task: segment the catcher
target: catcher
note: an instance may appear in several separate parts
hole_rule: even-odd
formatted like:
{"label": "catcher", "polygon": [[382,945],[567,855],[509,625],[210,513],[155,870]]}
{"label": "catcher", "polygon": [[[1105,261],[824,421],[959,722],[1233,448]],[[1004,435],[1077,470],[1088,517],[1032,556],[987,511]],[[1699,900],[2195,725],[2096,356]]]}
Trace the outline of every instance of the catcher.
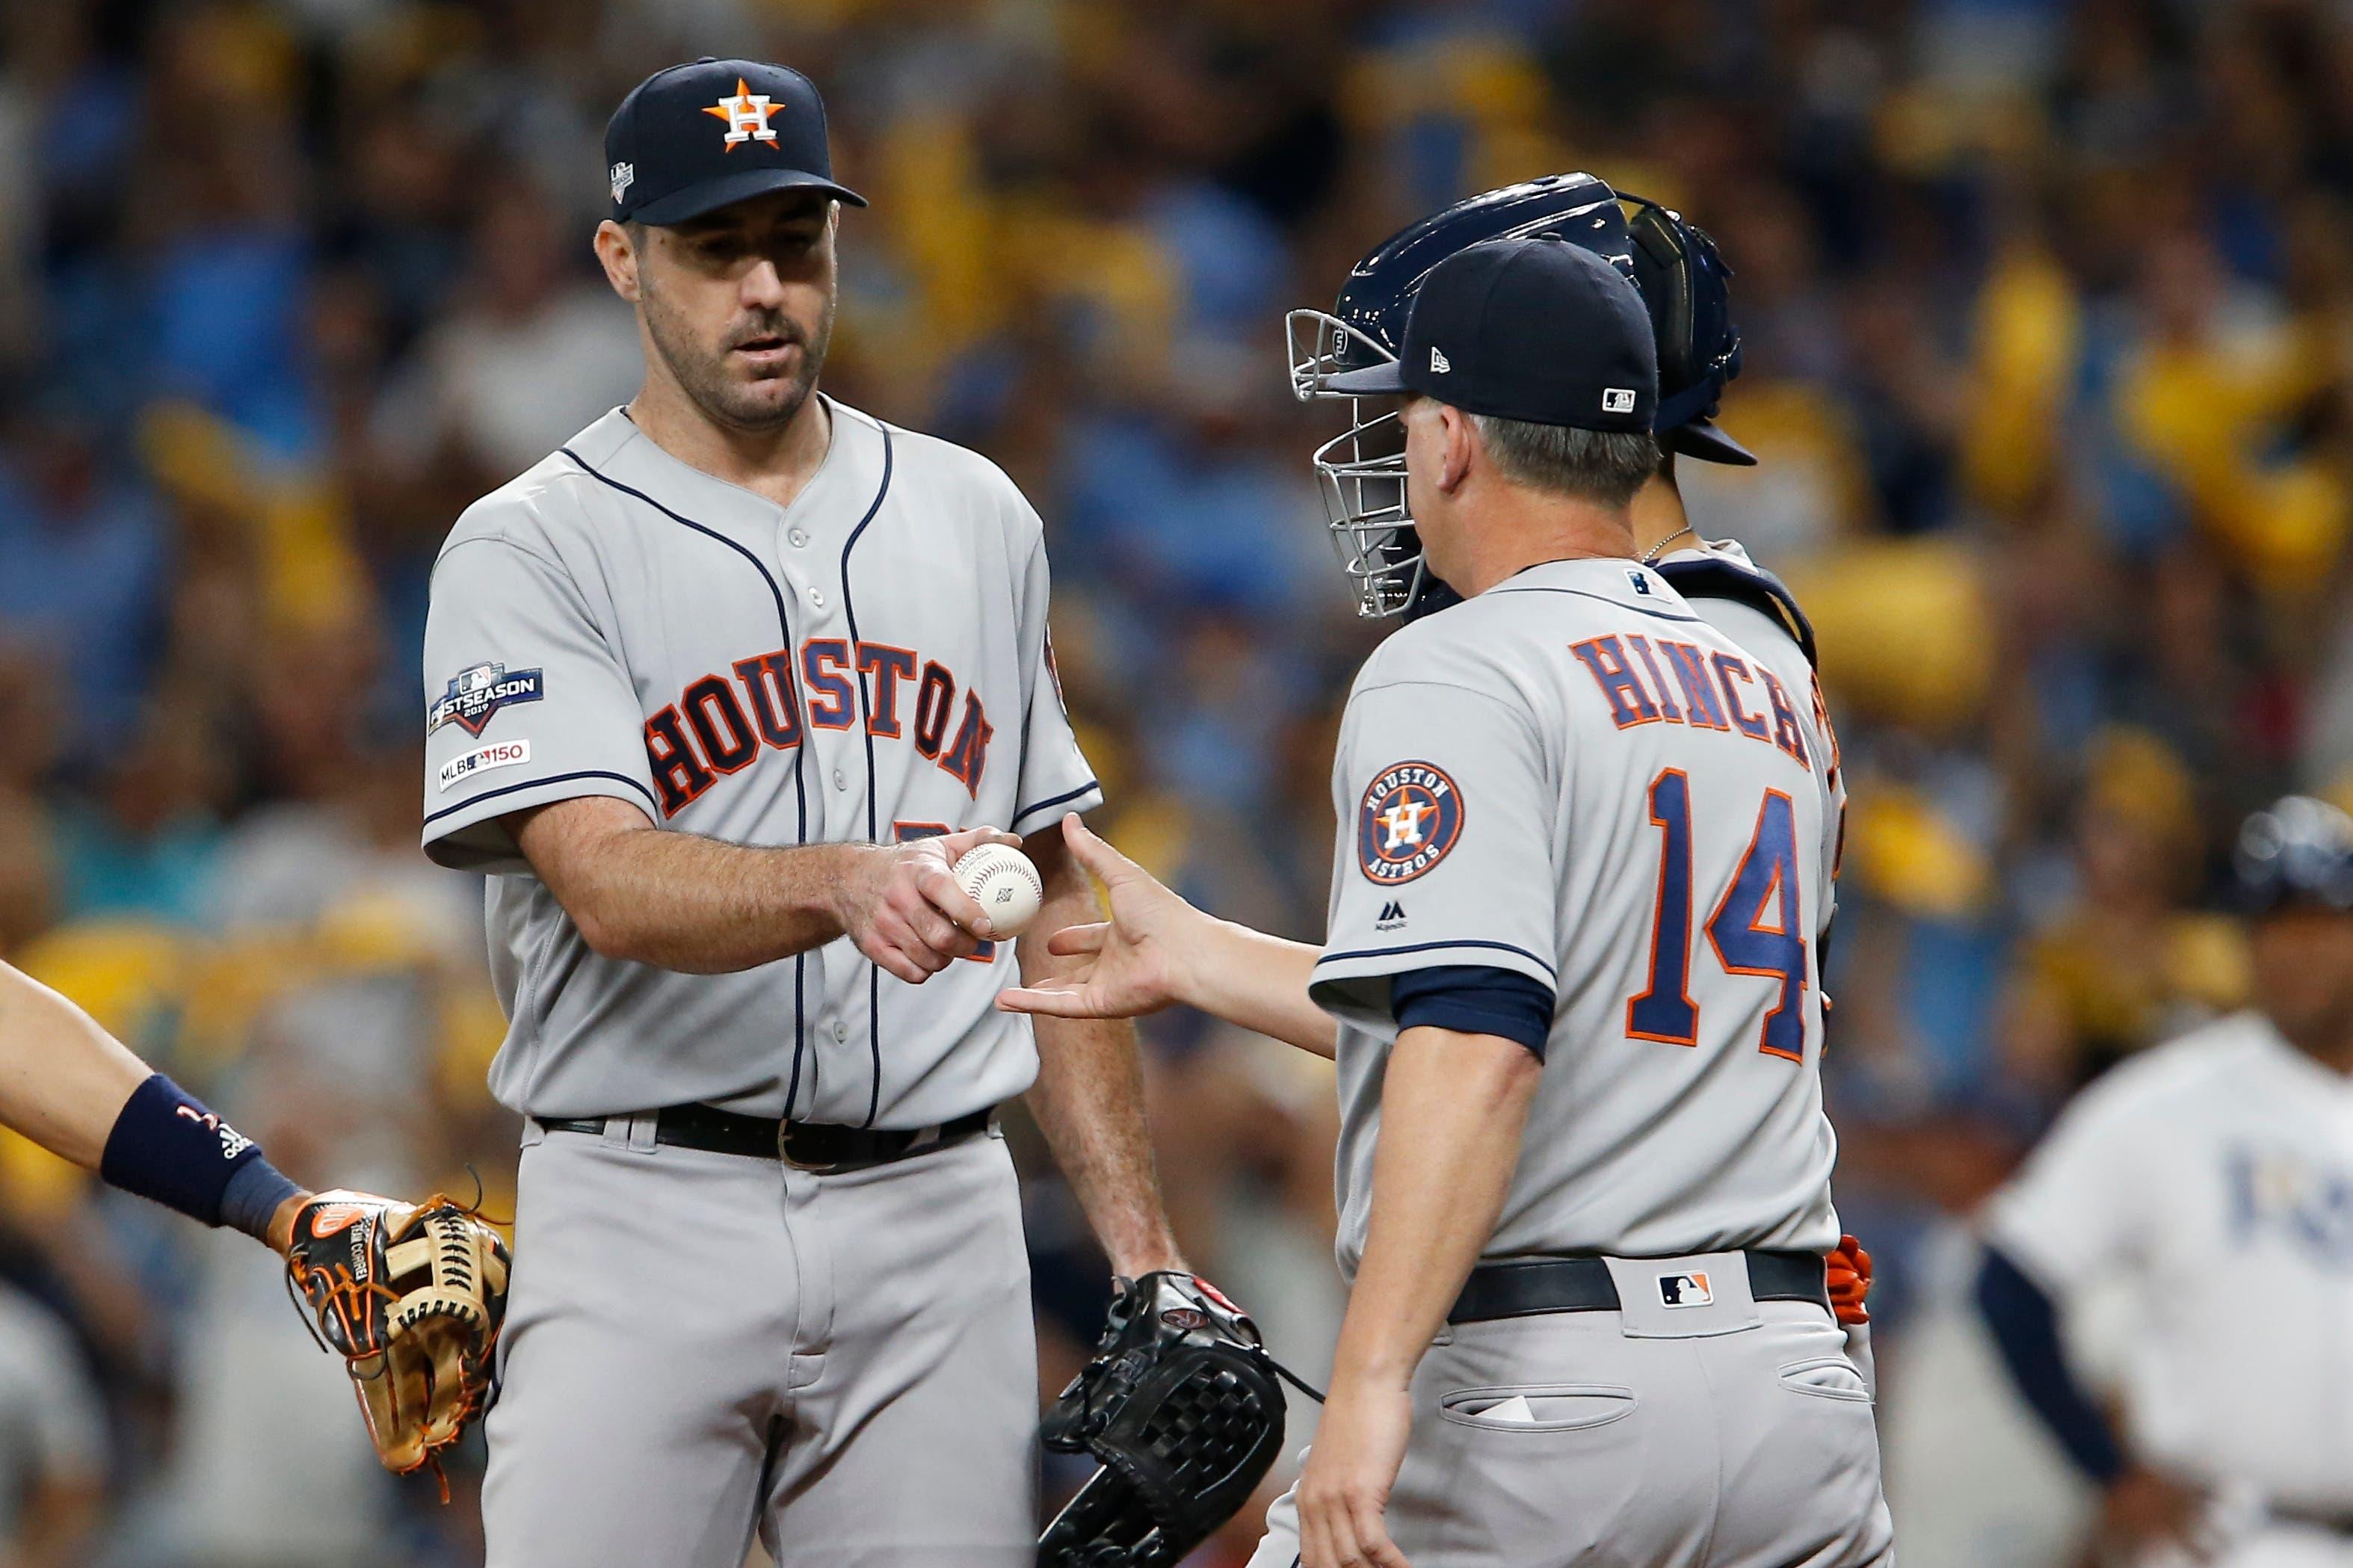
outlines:
{"label": "catcher", "polygon": [[437,1462],[483,1405],[491,1350],[504,1312],[508,1258],[503,1242],[485,1223],[443,1197],[415,1205],[353,1191],[307,1192],[272,1166],[256,1143],[140,1058],[65,997],[0,962],[0,1123],[121,1189],[163,1204],[206,1225],[237,1227],[286,1257],[290,1280],[328,1344],[344,1357],[380,1459],[400,1474]]}

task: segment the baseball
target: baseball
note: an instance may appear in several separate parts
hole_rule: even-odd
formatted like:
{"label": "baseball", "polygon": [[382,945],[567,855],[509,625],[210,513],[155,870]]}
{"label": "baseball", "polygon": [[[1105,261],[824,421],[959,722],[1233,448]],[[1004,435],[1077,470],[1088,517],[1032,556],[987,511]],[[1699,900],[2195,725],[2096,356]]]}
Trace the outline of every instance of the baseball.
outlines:
{"label": "baseball", "polygon": [[958,888],[984,907],[997,937],[1017,937],[1034,921],[1042,902],[1043,884],[1033,863],[1020,849],[1006,844],[987,843],[971,849],[956,862],[952,872]]}

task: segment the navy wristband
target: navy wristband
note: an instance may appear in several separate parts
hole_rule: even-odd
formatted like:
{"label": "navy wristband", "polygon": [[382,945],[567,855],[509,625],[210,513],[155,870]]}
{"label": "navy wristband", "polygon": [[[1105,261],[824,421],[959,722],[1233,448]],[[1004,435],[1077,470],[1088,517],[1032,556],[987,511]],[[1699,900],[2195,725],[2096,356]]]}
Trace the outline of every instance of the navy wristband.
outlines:
{"label": "navy wristband", "polygon": [[1402,972],[1391,979],[1391,1013],[1399,1028],[1438,1026],[1460,1032],[1496,1036],[1518,1043],[1543,1061],[1556,1004],[1555,994],[1541,984],[1518,972],[1492,966],[1443,965]]}
{"label": "navy wristband", "polygon": [[224,1195],[235,1176],[250,1164],[264,1164],[259,1147],[159,1072],[139,1085],[123,1107],[109,1136],[100,1164],[100,1175],[111,1185],[162,1204],[211,1226],[224,1224]]}

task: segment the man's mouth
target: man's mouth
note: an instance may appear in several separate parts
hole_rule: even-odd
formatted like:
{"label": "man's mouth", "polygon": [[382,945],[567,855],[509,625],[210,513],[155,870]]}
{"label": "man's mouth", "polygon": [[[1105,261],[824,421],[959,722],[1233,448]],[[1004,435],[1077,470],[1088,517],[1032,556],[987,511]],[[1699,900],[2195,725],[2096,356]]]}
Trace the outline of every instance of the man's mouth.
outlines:
{"label": "man's mouth", "polygon": [[734,346],[733,351],[758,364],[770,364],[781,361],[790,350],[797,346],[795,340],[782,334],[764,334],[742,340]]}

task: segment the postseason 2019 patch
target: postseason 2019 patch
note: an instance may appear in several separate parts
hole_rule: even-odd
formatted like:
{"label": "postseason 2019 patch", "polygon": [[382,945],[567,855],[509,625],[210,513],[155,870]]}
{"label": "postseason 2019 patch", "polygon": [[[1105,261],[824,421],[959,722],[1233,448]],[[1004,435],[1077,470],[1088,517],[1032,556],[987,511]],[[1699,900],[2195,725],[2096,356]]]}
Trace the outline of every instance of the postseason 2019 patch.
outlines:
{"label": "postseason 2019 patch", "polygon": [[1458,842],[1463,821],[1462,800],[1454,782],[1443,771],[1425,762],[1403,762],[1386,768],[1372,780],[1360,802],[1358,841],[1360,869],[1368,879],[1384,886],[1411,881],[1434,868]]}
{"label": "postseason 2019 patch", "polygon": [[503,664],[488,662],[470,667],[449,679],[445,693],[429,706],[427,734],[437,732],[446,724],[454,723],[477,737],[499,710],[507,706],[540,700],[543,695],[543,678],[539,668],[509,672]]}

